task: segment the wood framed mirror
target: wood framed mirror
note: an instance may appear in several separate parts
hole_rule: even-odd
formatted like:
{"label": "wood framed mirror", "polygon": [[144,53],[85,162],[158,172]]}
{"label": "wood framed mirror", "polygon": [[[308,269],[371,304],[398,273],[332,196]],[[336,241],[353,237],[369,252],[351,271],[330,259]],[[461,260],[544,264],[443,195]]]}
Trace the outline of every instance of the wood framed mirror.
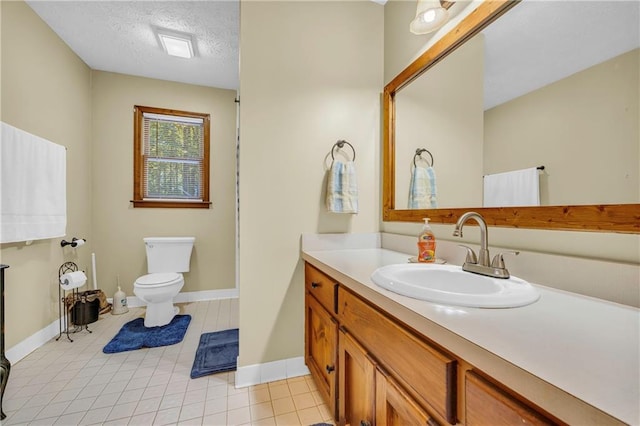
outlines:
{"label": "wood framed mirror", "polygon": [[[397,173],[397,112],[396,95],[417,79],[427,78],[431,69],[490,25],[511,9],[519,7],[520,2],[511,0],[490,0],[482,3],[456,26],[441,38],[384,87],[383,98],[383,220],[401,222],[421,222],[423,217],[430,217],[432,223],[455,223],[459,216],[470,210],[481,212],[488,225],[502,227],[629,233],[640,233],[640,192],[637,188],[638,182],[633,183],[632,198],[631,202],[593,204],[583,203],[560,205],[545,205],[537,207],[482,207],[477,204],[464,207],[421,209],[407,209],[397,205],[396,189]],[[640,158],[635,158],[635,171],[630,174],[632,180],[638,180],[637,170],[640,166]],[[438,155],[431,150],[436,162],[438,164]],[[600,149],[607,150],[607,143],[603,143]],[[640,147],[640,140],[634,142]],[[634,126],[638,126],[636,117]]]}

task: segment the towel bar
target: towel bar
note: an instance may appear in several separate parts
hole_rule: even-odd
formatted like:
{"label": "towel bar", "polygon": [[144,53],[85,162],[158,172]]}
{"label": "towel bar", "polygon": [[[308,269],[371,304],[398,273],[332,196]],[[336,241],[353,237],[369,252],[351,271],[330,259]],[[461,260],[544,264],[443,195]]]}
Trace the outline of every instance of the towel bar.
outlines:
{"label": "towel bar", "polygon": [[[545,169],[545,166],[543,165],[541,166],[537,166],[536,169],[542,171],[546,170]],[[483,175],[483,178],[487,176],[489,175]]]}

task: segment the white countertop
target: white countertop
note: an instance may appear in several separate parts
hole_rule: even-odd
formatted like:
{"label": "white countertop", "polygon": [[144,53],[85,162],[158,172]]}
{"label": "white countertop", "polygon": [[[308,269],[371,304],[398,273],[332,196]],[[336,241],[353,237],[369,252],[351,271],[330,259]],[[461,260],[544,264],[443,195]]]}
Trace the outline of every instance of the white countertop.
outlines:
{"label": "white countertop", "polygon": [[541,298],[531,305],[510,309],[488,309],[445,306],[405,297],[380,288],[371,281],[370,276],[376,268],[386,265],[407,262],[407,254],[380,248],[363,249],[336,249],[303,251],[303,258],[337,280],[384,308],[391,307],[394,315],[406,313],[410,325],[421,317],[440,326],[468,342],[481,348],[570,395],[625,423],[640,424],[640,309],[540,286]]}

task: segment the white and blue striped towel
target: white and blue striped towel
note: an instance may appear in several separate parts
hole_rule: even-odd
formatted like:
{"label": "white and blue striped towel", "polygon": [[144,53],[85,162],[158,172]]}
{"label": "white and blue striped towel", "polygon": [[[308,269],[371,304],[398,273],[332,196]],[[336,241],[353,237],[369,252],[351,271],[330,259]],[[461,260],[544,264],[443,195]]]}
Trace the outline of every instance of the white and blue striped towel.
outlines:
{"label": "white and blue striped towel", "polygon": [[418,167],[413,167],[410,183],[408,202],[408,209],[420,209],[437,208],[437,196],[435,170],[431,167]]}
{"label": "white and blue striped towel", "polygon": [[326,205],[329,212],[338,213],[358,213],[358,192],[355,165],[353,161],[343,162],[339,160],[334,160],[329,171],[326,195]]}

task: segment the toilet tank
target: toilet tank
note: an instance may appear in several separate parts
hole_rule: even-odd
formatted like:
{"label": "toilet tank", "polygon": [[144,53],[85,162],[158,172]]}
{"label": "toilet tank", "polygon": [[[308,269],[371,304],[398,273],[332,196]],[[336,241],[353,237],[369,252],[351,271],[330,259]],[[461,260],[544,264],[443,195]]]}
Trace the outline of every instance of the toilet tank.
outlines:
{"label": "toilet tank", "polygon": [[193,246],[195,241],[195,237],[148,237],[143,239],[145,244],[148,269],[148,273],[177,272],[188,272],[190,269],[190,259]]}

